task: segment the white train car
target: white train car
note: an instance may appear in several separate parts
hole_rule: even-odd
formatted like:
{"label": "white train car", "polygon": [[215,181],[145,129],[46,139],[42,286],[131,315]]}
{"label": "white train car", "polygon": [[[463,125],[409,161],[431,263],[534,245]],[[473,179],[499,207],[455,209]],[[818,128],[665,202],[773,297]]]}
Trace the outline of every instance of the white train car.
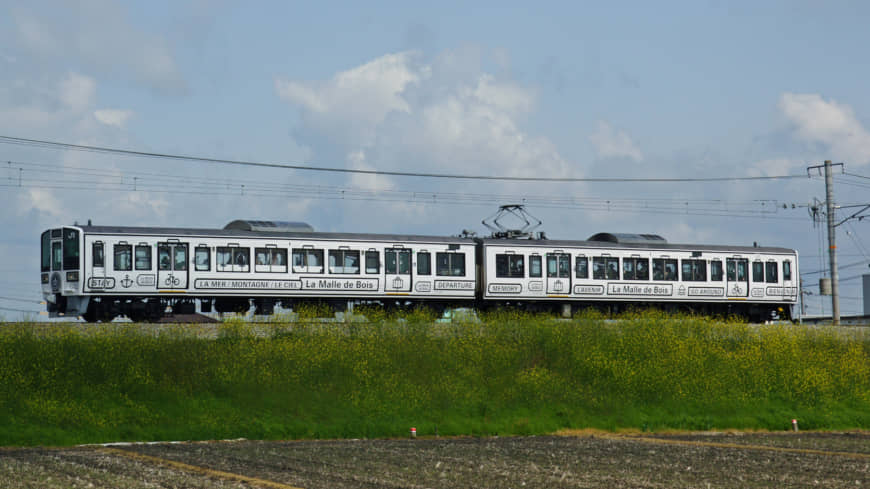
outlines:
{"label": "white train car", "polygon": [[472,239],[422,236],[332,233],[313,232],[307,225],[253,221],[235,221],[223,229],[202,229],[96,226],[70,226],[46,231],[42,236],[42,288],[51,316],[81,316],[90,321],[108,321],[123,314],[137,321],[158,319],[169,306],[174,312],[193,313],[197,299],[203,311],[236,312],[248,311],[252,302],[259,314],[270,314],[278,303],[288,308],[299,301],[319,301],[336,303],[365,300],[389,303],[425,302],[431,305],[474,303],[476,289],[475,244]]}
{"label": "white train car", "polygon": [[773,317],[794,318],[799,293],[797,251],[784,248],[669,244],[659,236],[600,233],[585,241],[483,239],[480,259],[484,272],[481,283],[484,302],[502,301],[529,307],[569,310],[593,306],[616,312],[631,306],[653,304],[669,309],[712,314],[733,314],[760,320]]}

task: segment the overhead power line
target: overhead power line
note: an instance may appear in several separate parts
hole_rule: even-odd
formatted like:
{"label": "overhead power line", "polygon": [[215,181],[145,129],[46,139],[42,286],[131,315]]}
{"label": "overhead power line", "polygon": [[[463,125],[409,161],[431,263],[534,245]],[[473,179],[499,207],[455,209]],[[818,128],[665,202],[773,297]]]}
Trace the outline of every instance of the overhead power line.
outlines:
{"label": "overhead power line", "polygon": [[142,151],[86,145],[81,145],[52,141],[4,136],[0,136],[0,143],[63,150],[70,150],[128,156],[200,162],[204,163],[310,171],[338,173],[426,178],[540,182],[563,183],[593,182],[598,183],[659,183],[749,181],[807,178],[807,175],[786,175],[762,176],[687,178],[660,178],[560,177],[528,177],[473,175],[377,170],[369,170],[327,167],[318,167],[299,164],[275,163],[225,159],[175,154]]}

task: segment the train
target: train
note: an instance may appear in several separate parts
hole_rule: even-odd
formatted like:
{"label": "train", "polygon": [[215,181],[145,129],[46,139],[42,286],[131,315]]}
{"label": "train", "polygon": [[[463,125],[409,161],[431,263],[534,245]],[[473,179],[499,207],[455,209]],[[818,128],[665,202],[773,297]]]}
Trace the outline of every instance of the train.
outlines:
{"label": "train", "polygon": [[780,247],[672,244],[655,234],[597,233],[584,240],[551,240],[541,233],[497,233],[483,238],[467,232],[457,236],[439,236],[317,232],[309,225],[295,222],[236,220],[221,229],[79,225],[51,228],[41,234],[41,287],[50,317],[79,317],[90,322],[107,322],[123,315],[134,321],[158,321],[163,315],[220,312],[273,314],[276,306],[292,309],[303,303],[322,303],[343,311],[361,303],[391,308],[424,306],[433,309],[514,307],[535,311],[548,310],[567,316],[587,307],[614,313],[643,306],[700,314],[741,316],[754,321],[794,318],[799,295],[798,252]]}

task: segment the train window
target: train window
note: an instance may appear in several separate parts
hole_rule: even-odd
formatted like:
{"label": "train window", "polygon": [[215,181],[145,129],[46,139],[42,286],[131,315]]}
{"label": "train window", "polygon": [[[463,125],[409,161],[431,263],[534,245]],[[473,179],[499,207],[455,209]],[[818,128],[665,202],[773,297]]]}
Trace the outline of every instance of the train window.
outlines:
{"label": "train window", "polygon": [[790,281],[791,279],[791,264],[789,260],[785,260],[783,263],[783,280],[786,281]]}
{"label": "train window", "polygon": [[329,273],[342,274],[360,274],[360,269],[359,265],[360,253],[358,250],[329,250],[328,256],[329,262]]}
{"label": "train window", "polygon": [[60,241],[56,241],[51,243],[52,266],[52,270],[61,270],[62,268],[63,262],[62,245]]}
{"label": "train window", "polygon": [[228,247],[216,247],[216,271],[232,271],[232,249]]}
{"label": "train window", "polygon": [[411,274],[411,253],[409,249],[407,252],[397,252],[398,260],[398,270],[399,274]]}
{"label": "train window", "polygon": [[623,258],[623,280],[649,280],[649,260],[641,258]]}
{"label": "train window", "polygon": [[649,259],[641,259],[637,258],[639,259],[635,259],[636,263],[635,266],[636,280],[649,280]]}
{"label": "train window", "polygon": [[706,265],[706,261],[702,260],[687,259],[681,261],[682,275],[682,281],[707,281]]}
{"label": "train window", "polygon": [[113,249],[114,255],[114,261],[113,266],[116,271],[132,271],[132,245],[115,244]]}
{"label": "train window", "polygon": [[152,259],[151,247],[146,245],[137,245],[135,248],[135,266],[136,270],[151,270],[152,266],[151,257]]}
{"label": "train window", "polygon": [[772,262],[766,262],[765,266],[766,270],[765,269],[766,283],[778,283],[778,269],[777,262],[770,261]]}
{"label": "train window", "polygon": [[593,257],[593,279],[619,280],[619,259],[610,257]]}
{"label": "train window", "polygon": [[588,279],[588,258],[584,256],[584,257],[579,256],[575,258],[575,272],[576,278],[581,279]]}
{"label": "train window", "polygon": [[208,247],[195,247],[195,255],[194,259],[195,263],[195,269],[198,271],[210,271],[210,251]]}
{"label": "train window", "polygon": [[523,255],[503,254],[496,254],[496,277],[503,278],[522,278],[525,276],[524,257]]}
{"label": "train window", "polygon": [[431,254],[428,252],[419,252],[417,255],[417,275],[431,275]]}
{"label": "train window", "polygon": [[752,282],[764,282],[764,264],[758,260],[757,262],[753,262],[752,267]]}
{"label": "train window", "polygon": [[726,267],[727,269],[727,281],[736,281],[737,279],[736,266],[736,262],[728,258]]}
{"label": "train window", "polygon": [[275,248],[255,248],[255,272],[262,272],[285,273],[287,270],[287,250]]}
{"label": "train window", "polygon": [[547,277],[570,278],[570,256],[567,254],[563,254],[547,254]]}
{"label": "train window", "polygon": [[723,277],[723,271],[722,264],[721,260],[710,260],[710,269],[711,281],[722,281]]}
{"label": "train window", "polygon": [[436,275],[441,276],[465,276],[465,253],[444,252],[436,253]]}
{"label": "train window", "polygon": [[672,281],[678,281],[677,264],[677,259],[669,259],[659,258],[657,259],[653,259],[653,280]]}
{"label": "train window", "polygon": [[104,244],[101,242],[97,242],[92,244],[92,258],[94,267],[104,267],[105,260],[104,257]]}
{"label": "train window", "polygon": [[300,249],[293,249],[293,271],[297,273],[323,273],[323,250],[319,250],[306,248]]}
{"label": "train window", "polygon": [[379,251],[365,251],[365,272],[368,274],[378,274],[380,266],[379,255]]}
{"label": "train window", "polygon": [[533,278],[538,278],[542,277],[542,257],[537,255],[533,255],[529,257],[529,276]]}
{"label": "train window", "polygon": [[745,260],[738,260],[737,263],[737,281],[748,281],[748,262]]}
{"label": "train window", "polygon": [[171,270],[170,246],[166,245],[158,245],[158,266],[159,270]]}
{"label": "train window", "polygon": [[187,250],[187,245],[185,244],[183,245],[176,245],[174,248],[174,270],[182,271],[186,271],[188,269]]}
{"label": "train window", "polygon": [[50,245],[50,231],[44,231],[41,236],[41,271],[44,272],[50,271],[51,260]]}
{"label": "train window", "polygon": [[[250,272],[250,248],[230,247],[216,247],[216,271],[233,272]],[[182,249],[186,258],[186,248],[176,248],[176,262],[178,259],[178,250]]]}
{"label": "train window", "polygon": [[79,266],[79,230],[64,228],[63,233],[63,266],[64,270],[78,270]]}
{"label": "train window", "polygon": [[601,280],[606,278],[606,274],[605,269],[606,265],[604,257],[593,257],[593,279]]}

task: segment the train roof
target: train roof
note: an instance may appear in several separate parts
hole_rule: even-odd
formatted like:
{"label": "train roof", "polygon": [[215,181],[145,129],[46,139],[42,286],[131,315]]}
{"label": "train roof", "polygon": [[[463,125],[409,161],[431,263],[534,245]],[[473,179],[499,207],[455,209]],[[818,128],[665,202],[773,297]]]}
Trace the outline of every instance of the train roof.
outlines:
{"label": "train roof", "polygon": [[259,238],[294,239],[301,240],[314,239],[358,241],[389,241],[400,242],[405,241],[435,243],[474,243],[471,238],[416,235],[359,233],[342,233],[299,231],[277,231],[234,229],[175,228],[167,227],[97,226],[93,225],[89,226],[80,226],[85,234],[117,235],[132,236],[146,236],[157,235],[161,236],[198,237]]}
{"label": "train roof", "polygon": [[795,250],[781,247],[744,246],[690,244],[674,244],[668,243],[663,240],[649,240],[642,242],[582,241],[584,240],[553,240],[515,239],[483,238],[482,242],[487,245],[499,245],[533,247],[537,246],[552,247],[600,248],[654,250],[693,251],[752,253],[795,254]]}

